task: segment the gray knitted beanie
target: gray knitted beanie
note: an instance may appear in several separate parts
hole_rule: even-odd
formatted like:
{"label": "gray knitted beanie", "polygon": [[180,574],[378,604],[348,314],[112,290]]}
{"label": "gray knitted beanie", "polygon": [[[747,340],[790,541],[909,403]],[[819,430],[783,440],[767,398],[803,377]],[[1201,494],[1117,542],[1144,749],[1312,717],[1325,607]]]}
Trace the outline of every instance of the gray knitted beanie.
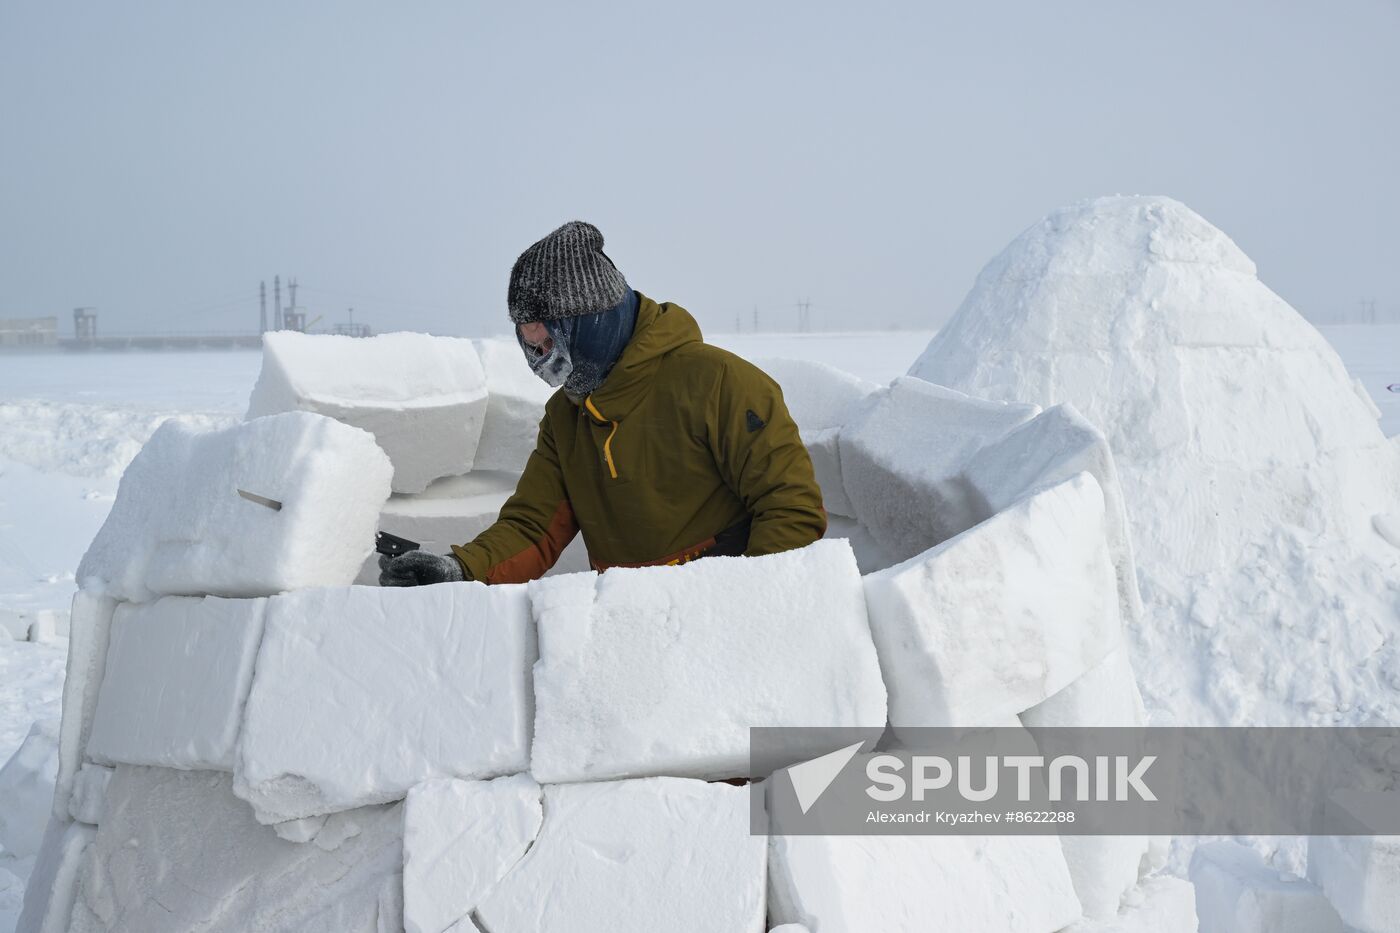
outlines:
{"label": "gray knitted beanie", "polygon": [[597,227],[582,221],[572,221],[560,227],[525,250],[516,261],[511,272],[507,300],[510,317],[516,324],[559,319],[601,312],[618,304],[626,294],[628,286],[623,276],[603,251],[604,239]]}

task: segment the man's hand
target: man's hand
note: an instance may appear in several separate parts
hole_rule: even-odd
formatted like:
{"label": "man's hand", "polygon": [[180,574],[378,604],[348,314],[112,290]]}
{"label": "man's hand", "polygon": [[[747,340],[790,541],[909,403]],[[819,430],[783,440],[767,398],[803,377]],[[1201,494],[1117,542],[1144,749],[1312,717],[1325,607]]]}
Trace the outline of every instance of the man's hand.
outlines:
{"label": "man's hand", "polygon": [[453,555],[436,555],[414,550],[396,557],[381,555],[378,562],[381,571],[379,579],[380,586],[414,586],[450,582],[462,582],[465,578],[460,562]]}

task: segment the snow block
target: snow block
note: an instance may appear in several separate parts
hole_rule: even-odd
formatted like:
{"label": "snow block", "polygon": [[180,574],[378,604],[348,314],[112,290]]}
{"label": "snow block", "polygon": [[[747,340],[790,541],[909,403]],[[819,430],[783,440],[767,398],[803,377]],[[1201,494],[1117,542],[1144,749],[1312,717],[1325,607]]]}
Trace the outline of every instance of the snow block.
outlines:
{"label": "snow block", "polygon": [[403,891],[404,901],[403,919],[406,933],[442,933],[471,912],[524,855],[536,837],[542,821],[541,788],[528,775],[521,774],[484,783],[436,778],[418,785],[410,791],[405,804]]}
{"label": "snow block", "polygon": [[488,396],[485,418],[472,469],[521,473],[537,442],[539,425],[543,417],[545,404],[555,391],[533,374],[525,360],[520,344],[513,338],[491,338],[473,341],[485,373]]}
{"label": "snow block", "polygon": [[[460,545],[470,541],[496,521],[501,508],[514,492],[519,479],[517,474],[474,471],[468,474],[439,480],[417,495],[393,495],[384,506],[379,517],[378,529],[419,543],[424,552],[447,554],[452,545]],[[586,571],[590,569],[582,537],[578,535],[563,551],[551,574]],[[377,585],[379,575],[378,554],[371,553],[355,582],[364,585]]]}
{"label": "snow block", "polygon": [[[370,434],[318,415],[296,412],[261,418],[221,430],[199,433],[171,419],[160,426],[124,472],[112,510],[83,558],[77,576],[79,584],[132,602],[146,602],[163,595],[263,596],[307,586],[348,584],[373,548],[374,523],[389,493],[390,463]],[[239,496],[239,489],[283,504],[277,510]]]}
{"label": "snow block", "polygon": [[470,583],[406,588],[345,587],[301,591],[271,599],[237,753],[235,792],[254,805],[259,821],[273,823],[400,799],[416,784],[433,777],[482,778],[523,771],[528,767],[531,705],[528,670],[536,654],[525,586]]}
{"label": "snow block", "polygon": [[800,923],[819,933],[926,933],[933,930],[994,931],[1001,933],[1053,933],[1080,918],[1080,909],[1057,839],[1050,836],[775,836],[769,836],[770,918],[781,923]]}
{"label": "snow block", "polygon": [[250,399],[248,419],[298,410],[317,413],[370,432],[393,464],[393,491],[416,493],[438,478],[470,471],[487,410],[486,375],[471,340],[404,332],[361,338],[280,331],[264,334],[262,368]]}
{"label": "snow block", "polygon": [[815,477],[823,497],[823,505],[828,513],[840,516],[850,516],[855,510],[845,492],[841,472],[839,443],[840,428],[825,429],[800,432],[801,438],[807,449],[812,462]]}
{"label": "snow block", "polygon": [[[1020,714],[1020,722],[1030,729],[1077,727],[1129,727],[1146,725],[1146,715],[1126,647],[1121,646],[1057,693]],[[1086,917],[1108,921],[1118,914],[1122,897],[1138,883],[1140,866],[1149,846],[1148,836],[1073,835],[1060,837],[1066,861]],[[1042,754],[1053,755],[1055,750],[1041,746]]]}
{"label": "snow block", "polygon": [[10,758],[0,766],[0,850],[18,858],[26,858],[37,854],[43,841],[54,792],[59,763],[59,721],[52,719],[44,719],[32,723],[26,737]]}
{"label": "snow block", "polygon": [[116,600],[99,596],[87,590],[79,590],[74,596],[71,613],[70,638],[62,700],[62,717],[59,739],[59,764],[52,808],[53,817],[64,822],[69,819],[70,801],[75,780],[83,760],[98,700],[99,689],[105,670],[111,624],[117,605]]}
{"label": "snow block", "polygon": [[[1350,835],[1346,836],[1318,836],[1308,839],[1308,878],[1320,886],[1348,929],[1366,933],[1400,930],[1400,836]],[[1367,825],[1365,795],[1338,795],[1328,801],[1329,809],[1341,812],[1329,818],[1349,817],[1358,823],[1358,829],[1363,831]],[[1387,793],[1388,805],[1393,806],[1393,793]]]}
{"label": "snow block", "polygon": [[1197,933],[1198,927],[1194,889],[1190,883],[1182,879],[1168,876],[1154,876],[1144,881],[1126,897],[1122,910],[1111,920],[1084,919],[1064,929],[1061,933]]}
{"label": "snow block", "polygon": [[1085,471],[1098,481],[1104,497],[1104,530],[1116,570],[1122,618],[1131,626],[1141,617],[1142,606],[1126,511],[1116,465],[1104,435],[1070,405],[1058,405],[1048,409],[973,455],[967,466],[965,476],[992,511],[999,511],[1031,492],[1054,485]]}
{"label": "snow block", "polygon": [[967,462],[980,449],[1036,415],[1040,409],[1031,405],[982,401],[913,377],[902,377],[873,395],[857,417],[841,430],[839,444],[842,482],[855,516],[896,559],[905,560],[965,530],[993,514],[983,498],[962,475]]}
{"label": "snow block", "polygon": [[864,578],[871,628],[890,695],[890,722],[893,727],[994,725],[1047,699],[1100,662],[1120,641],[1116,583],[1102,529],[1103,501],[1098,485],[1088,473],[1027,498],[960,535],[918,556]]}
{"label": "snow block", "polygon": [[[536,717],[531,772],[542,783],[663,774],[709,778],[748,776],[750,726],[883,726],[886,716],[885,692],[869,631],[859,573],[848,542],[837,540],[819,541],[804,549],[755,558],[711,558],[676,567],[613,569],[601,575],[579,574],[528,583],[540,640],[540,659],[534,670]],[[794,761],[817,756],[830,748],[795,748]]]}
{"label": "snow block", "polygon": [[110,785],[108,811],[85,860],[71,933],[178,933],[227,931],[231,933],[377,933],[380,890],[401,868],[402,814],[400,805],[367,808],[354,812],[356,832],[331,853],[316,845],[300,845],[279,839],[272,828],[258,825],[246,805],[232,795],[227,773],[172,770],[119,765]]}
{"label": "snow block", "polygon": [[263,628],[267,599],[238,600],[171,596],[148,604],[118,606],[112,623],[106,670],[99,694],[86,755],[99,764],[129,763],[198,770],[233,770],[235,746]]}
{"label": "snow block", "polygon": [[803,433],[840,427],[853,419],[864,403],[879,387],[874,383],[819,361],[793,358],[765,358],[756,361],[756,365],[780,385],[788,411]]}
{"label": "snow block", "polygon": [[1267,866],[1258,852],[1236,842],[1220,841],[1201,845],[1194,851],[1190,866],[1190,880],[1194,886],[1201,933],[1343,933],[1342,920],[1318,887],[1302,879],[1289,877]]}
{"label": "snow block", "polygon": [[96,829],[92,826],[55,819],[50,821],[41,849],[25,888],[23,907],[14,933],[68,933],[84,855],[95,838]]}
{"label": "snow block", "polygon": [[708,931],[759,933],[764,930],[765,840],[749,834],[749,789],[676,778],[649,779],[545,787],[543,828],[529,852],[475,910],[481,930],[541,933],[681,933]]}
{"label": "snow block", "polygon": [[785,404],[798,426],[802,441],[809,451],[827,512],[850,517],[854,512],[843,488],[839,454],[839,436],[841,426],[855,417],[868,397],[878,389],[877,385],[831,366],[812,360],[774,358],[759,360],[756,364],[781,385]]}
{"label": "snow block", "polygon": [[70,815],[73,820],[94,825],[100,823],[105,804],[107,787],[113,773],[113,768],[97,765],[84,763],[81,768],[74,782],[72,796],[70,800]]}

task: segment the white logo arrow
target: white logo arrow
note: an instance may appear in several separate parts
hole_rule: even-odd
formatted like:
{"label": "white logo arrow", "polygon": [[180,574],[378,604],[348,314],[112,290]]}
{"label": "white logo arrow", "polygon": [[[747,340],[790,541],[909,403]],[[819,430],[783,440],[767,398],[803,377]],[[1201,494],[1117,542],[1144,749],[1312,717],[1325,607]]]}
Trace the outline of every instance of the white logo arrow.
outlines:
{"label": "white logo arrow", "polygon": [[792,766],[787,770],[802,813],[805,815],[832,783],[842,770],[863,745],[862,741],[803,763]]}

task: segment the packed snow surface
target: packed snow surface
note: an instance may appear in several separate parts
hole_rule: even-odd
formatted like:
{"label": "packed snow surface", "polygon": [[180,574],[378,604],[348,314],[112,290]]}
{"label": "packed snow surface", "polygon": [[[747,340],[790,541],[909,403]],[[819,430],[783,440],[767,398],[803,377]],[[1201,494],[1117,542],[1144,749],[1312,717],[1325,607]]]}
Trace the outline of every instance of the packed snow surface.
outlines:
{"label": "packed snow surface", "polygon": [[819,933],[925,933],[930,930],[995,931],[1002,933],[1053,933],[1078,919],[1082,913],[1057,838],[1050,836],[775,835],[770,837],[770,915],[778,922],[799,922]]}
{"label": "packed snow surface", "polygon": [[312,933],[379,933],[382,890],[395,885],[402,861],[402,805],[371,807],[335,817],[334,839],[297,843],[281,840],[271,827],[258,825],[246,804],[232,795],[228,773],[119,766],[108,790],[108,806],[89,853],[82,863],[71,933],[259,933],[265,931]]}
{"label": "packed snow surface", "polygon": [[[749,776],[750,727],[821,725],[882,728],[886,719],[886,695],[870,633],[859,572],[848,544],[839,541],[821,541],[801,550],[753,558],[712,558],[677,567],[609,570],[606,574],[569,575],[528,583],[539,634],[540,659],[534,670],[535,724],[531,771],[537,781],[550,782],[668,774],[710,778]],[[828,749],[807,749],[809,757]]]}
{"label": "packed snow surface", "polygon": [[1258,851],[1232,841],[1217,841],[1198,847],[1194,852],[1190,868],[1190,878],[1196,890],[1197,908],[1202,920],[1200,933],[1343,933],[1343,921],[1318,887],[1300,878],[1287,876],[1266,866]]}
{"label": "packed snow surface", "polygon": [[522,858],[538,835],[543,817],[542,790],[528,775],[519,774],[488,781],[466,781],[441,777],[421,783],[411,790],[405,802],[404,871],[404,922],[407,933],[441,933],[471,913]]}
{"label": "packed snow surface", "polygon": [[920,555],[864,578],[870,623],[890,694],[889,721],[894,729],[929,726],[992,726],[1036,705],[1095,666],[1118,645],[1121,631],[1116,583],[1103,533],[1103,496],[1096,481],[1084,472],[1050,489],[1035,494]]}
{"label": "packed snow surface", "polygon": [[911,369],[911,374],[982,398],[1047,406],[1068,401],[1106,434],[1119,468],[1146,613],[1130,635],[1152,721],[1212,724],[1378,724],[1400,722],[1400,550],[1377,533],[1375,516],[1400,514],[1400,448],[1381,433],[1375,410],[1322,335],[1260,281],[1254,265],[1227,236],[1177,201],[1155,197],[1116,197],[1090,201],[1052,214],[1026,231],[984,269],[964,303]]}
{"label": "packed snow surface", "polygon": [[468,583],[408,588],[346,587],[302,590],[271,599],[237,755],[235,793],[252,803],[262,823],[281,822],[400,799],[416,784],[432,777],[488,777],[525,771],[529,758],[530,704],[528,674],[535,650],[525,586]]}
{"label": "packed snow surface", "polygon": [[147,604],[119,604],[112,619],[107,656],[86,753],[94,762],[141,764],[187,769],[232,770],[236,742],[262,633],[267,600],[171,597]]}
{"label": "packed snow surface", "polygon": [[663,778],[557,785],[544,788],[543,825],[530,851],[473,911],[483,931],[546,933],[706,933],[710,931],[762,933],[764,926],[765,839],[749,833],[749,789],[680,778]]}

